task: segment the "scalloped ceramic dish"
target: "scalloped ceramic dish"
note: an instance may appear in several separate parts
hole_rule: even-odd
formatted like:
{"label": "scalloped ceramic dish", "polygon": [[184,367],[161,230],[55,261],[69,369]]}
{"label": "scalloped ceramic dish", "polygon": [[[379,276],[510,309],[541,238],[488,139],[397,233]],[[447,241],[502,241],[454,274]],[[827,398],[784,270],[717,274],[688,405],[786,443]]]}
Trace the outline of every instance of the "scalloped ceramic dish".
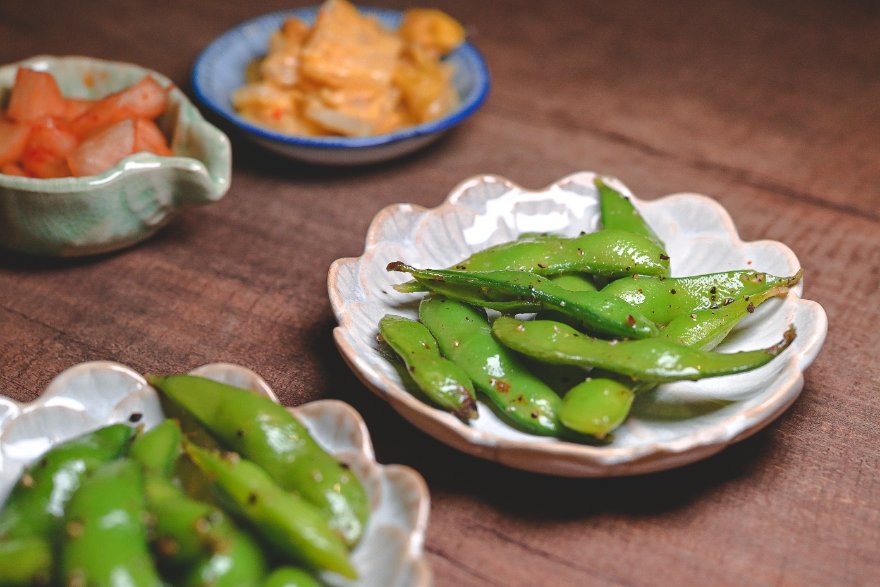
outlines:
{"label": "scalloped ceramic dish", "polygon": [[[466,42],[445,58],[454,67],[453,82],[461,102],[454,110],[439,119],[386,134],[366,137],[305,137],[281,133],[255,124],[240,116],[231,104],[231,94],[245,83],[245,69],[250,62],[266,54],[270,35],[280,27],[287,17],[297,17],[310,24],[314,22],[319,7],[315,6],[269,13],[244,22],[226,32],[211,43],[200,55],[193,70],[192,85],[199,100],[239,129],[245,136],[264,147],[289,158],[325,165],[359,165],[388,160],[414,151],[428,144],[469,117],[481,106],[489,92],[490,80],[487,67],[481,55],[474,46]],[[376,8],[358,7],[359,11],[375,17],[389,29],[397,29],[402,18],[402,12]]]}
{"label": "scalloped ceramic dish", "polygon": [[0,104],[5,103],[19,65],[53,73],[65,97],[98,98],[127,87],[149,74],[165,87],[170,87],[168,110],[157,120],[174,153],[173,157],[160,157],[147,153],[139,153],[126,158],[112,168],[97,176],[41,179],[0,174],[0,246],[33,254],[75,256],[102,253],[129,246],[148,238],[169,221],[177,209],[217,201],[228,191],[231,173],[231,148],[226,136],[206,121],[184,94],[162,75],[135,65],[77,56],[63,57],[40,56],[0,67]]}
{"label": "scalloped ceramic dish", "polygon": [[[297,416],[323,448],[349,465],[365,486],[371,504],[371,515],[363,537],[352,553],[351,559],[360,576],[358,581],[349,581],[334,574],[321,577],[327,585],[374,587],[426,587],[431,584],[431,572],[423,553],[423,545],[429,511],[429,493],[422,477],[407,466],[381,465],[376,462],[368,431],[360,415],[347,404],[334,400],[321,400],[288,409]],[[164,419],[157,395],[142,376],[125,366],[115,363],[100,361],[76,365],[55,378],[41,397],[29,404],[20,404],[0,395],[0,505],[5,500],[24,467],[55,444],[110,423],[129,422],[132,414],[140,414],[134,418],[148,429]],[[215,363],[196,368],[192,373],[253,390],[277,402],[277,398],[263,379],[248,369],[231,364]]]}
{"label": "scalloped ceramic dish", "polygon": [[[339,324],[333,335],[344,358],[363,382],[417,427],[458,450],[520,469],[567,476],[606,476],[636,474],[672,468],[702,459],[762,429],[793,403],[803,387],[803,372],[818,354],[827,333],[827,318],[819,303],[801,299],[802,285],[798,285],[784,300],[769,300],[733,331],[717,350],[727,352],[768,346],[778,341],[789,323],[797,327],[798,337],[791,347],[771,363],[753,372],[698,381],[667,384],[637,398],[631,414],[608,446],[591,446],[521,433],[499,420],[487,405],[480,403],[480,417],[468,425],[410,395],[396,368],[380,353],[376,340],[378,320],[388,312],[415,318],[420,294],[400,294],[391,287],[409,277],[384,270],[389,261],[401,260],[418,267],[447,267],[480,249],[511,240],[526,232],[550,232],[573,236],[582,231],[595,231],[599,223],[598,197],[592,182],[595,174],[582,171],[539,191],[528,191],[498,176],[478,176],[459,184],[441,207],[430,209],[404,204],[387,207],[372,220],[362,257],[334,261],[328,277],[330,299]],[[727,212],[711,198],[694,194],[676,194],[652,201],[632,200],[668,247],[674,276],[748,268],[784,276],[794,274],[801,265],[789,248],[775,241],[742,242]],[[630,190],[618,182],[616,186],[628,195]]]}

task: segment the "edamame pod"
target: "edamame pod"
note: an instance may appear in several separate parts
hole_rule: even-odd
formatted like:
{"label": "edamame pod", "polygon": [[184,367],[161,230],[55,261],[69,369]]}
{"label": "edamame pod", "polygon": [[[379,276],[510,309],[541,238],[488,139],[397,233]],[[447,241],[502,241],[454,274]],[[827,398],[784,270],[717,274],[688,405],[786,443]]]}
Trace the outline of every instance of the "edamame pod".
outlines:
{"label": "edamame pod", "polygon": [[516,351],[549,363],[578,365],[596,367],[624,375],[640,381],[665,382],[680,380],[694,380],[749,371],[766,364],[786,349],[795,338],[794,327],[789,328],[781,342],[765,349],[724,354],[698,350],[660,339],[649,339],[625,341],[607,341],[591,338],[562,323],[541,320],[523,321],[501,316],[493,324],[492,333],[506,346]]}
{"label": "edamame pod", "polygon": [[577,273],[565,273],[557,275],[551,276],[550,279],[554,284],[567,290],[575,292],[582,291],[597,291],[597,287],[591,278],[585,274]]}
{"label": "edamame pod", "polygon": [[354,474],[319,446],[300,422],[285,408],[258,394],[205,378],[188,375],[175,375],[167,377],[151,376],[147,380],[191,414],[227,447],[262,466],[285,490],[298,492],[305,499],[319,507],[331,519],[331,526],[350,544],[354,544],[362,533],[369,513],[369,505],[365,490]]}
{"label": "edamame pod", "polygon": [[562,423],[569,429],[601,439],[621,424],[627,417],[635,395],[633,389],[625,384],[615,380],[606,378],[590,378],[573,387],[564,397],[559,416]]}
{"label": "edamame pod", "polygon": [[[569,272],[580,272],[610,278],[615,278],[635,274],[661,276],[669,276],[669,258],[663,250],[644,236],[617,229],[606,229],[572,238],[557,236],[511,241],[480,251],[448,269],[458,271],[525,271],[546,276]],[[405,292],[423,291],[422,287],[413,281],[395,286],[398,291]]]}
{"label": "edamame pod", "polygon": [[51,547],[47,538],[35,537],[16,538],[0,542],[0,586],[7,587],[21,587],[49,585],[51,579],[52,557]]}
{"label": "edamame pod", "polygon": [[182,433],[179,424],[176,420],[165,420],[152,429],[136,437],[129,450],[129,456],[141,464],[145,471],[167,478],[172,476],[177,459],[181,452]]}
{"label": "edamame pod", "polygon": [[504,419],[516,427],[534,434],[553,436],[559,433],[558,411],[561,401],[557,394],[522,365],[513,354],[495,340],[485,316],[480,310],[459,302],[439,297],[427,296],[420,304],[419,317],[435,337],[443,355],[459,365],[470,378],[477,389],[487,397]]}
{"label": "edamame pod", "polygon": [[643,236],[662,249],[665,249],[665,245],[636,209],[629,198],[607,184],[602,177],[596,176],[594,182],[599,194],[601,219],[603,227],[607,229],[619,229]]}
{"label": "edamame pod", "polygon": [[48,538],[58,529],[62,520],[66,503],[80,484],[82,479],[101,465],[118,457],[124,450],[133,434],[133,429],[126,424],[114,424],[59,444],[44,454],[37,462],[26,469],[11,493],[0,515],[0,541],[15,538],[38,536]]}
{"label": "edamame pod", "polygon": [[144,481],[148,510],[154,520],[151,535],[151,542],[163,569],[168,569],[176,580],[180,578],[181,570],[185,572],[181,583],[188,586],[241,587],[258,585],[265,573],[266,563],[260,547],[250,536],[236,528],[225,514],[213,506],[193,499],[185,495],[170,481],[154,473],[146,473]]}
{"label": "edamame pod", "polygon": [[311,575],[305,571],[294,567],[281,567],[272,572],[264,582],[262,587],[320,587],[320,583]]}
{"label": "edamame pod", "polygon": [[248,534],[235,528],[229,524],[231,534],[223,537],[224,542],[219,543],[212,554],[207,558],[197,562],[182,581],[182,587],[258,587],[265,573],[265,562],[261,548]]}
{"label": "edamame pod", "polygon": [[357,573],[349,561],[345,544],[330,526],[322,512],[296,494],[287,492],[274,482],[267,472],[256,464],[230,452],[224,457],[186,442],[184,446],[186,452],[193,461],[212,481],[227,505],[238,515],[247,520],[253,529],[282,554],[318,570],[329,570],[349,578],[357,578]]}
{"label": "edamame pod", "polygon": [[[635,381],[601,369],[593,369],[590,373],[593,378],[577,386],[580,390],[575,394],[573,388],[564,398],[560,418],[567,427],[589,434],[605,435],[623,422],[635,395],[656,387],[656,383]],[[665,329],[661,330],[658,338],[702,350],[709,350],[721,342],[739,321],[767,299],[787,293],[788,288],[774,288],[747,299],[741,299],[716,310],[702,310],[673,319]]]}
{"label": "edamame pod", "polygon": [[66,585],[160,587],[162,583],[155,569],[147,546],[142,472],[139,464],[129,459],[121,459],[105,465],[84,481],[70,500],[65,517],[61,564],[63,579]]}
{"label": "edamame pod", "polygon": [[558,311],[583,323],[586,328],[605,335],[634,338],[644,338],[658,335],[657,327],[628,304],[614,297],[599,292],[567,290],[540,276],[528,272],[512,271],[469,272],[413,268],[400,262],[394,262],[388,265],[388,270],[408,272],[429,289],[434,289],[438,284],[440,290],[447,284],[470,287],[470,295],[461,297],[460,301],[494,309],[494,300],[499,300],[503,303],[522,301],[521,311],[536,311],[542,308]]}
{"label": "edamame pod", "polygon": [[435,340],[428,329],[421,323],[400,316],[386,315],[380,320],[379,329],[381,336],[404,361],[408,372],[427,397],[441,407],[451,412],[464,422],[477,417],[477,408],[474,389],[470,379],[456,364],[441,356]]}
{"label": "edamame pod", "polygon": [[802,276],[802,270],[789,277],[780,277],[750,270],[744,270],[674,278],[661,278],[637,275],[616,280],[604,287],[601,293],[619,298],[628,303],[657,324],[666,324],[677,316],[705,309],[717,309],[737,299],[755,295],[775,287],[792,287],[799,282]]}
{"label": "edamame pod", "polygon": [[678,316],[670,321],[668,325],[660,332],[660,338],[703,350],[711,350],[721,343],[734,327],[745,317],[752,313],[761,303],[773,297],[784,296],[790,290],[786,287],[775,287],[758,294],[741,298],[719,308],[699,310],[692,313]]}
{"label": "edamame pod", "polygon": [[[592,278],[584,274],[576,273],[563,273],[549,278],[555,285],[572,292],[594,292],[598,290]],[[538,312],[536,318],[541,319],[554,320],[566,323],[577,328],[582,326],[565,314],[554,310],[543,310]]]}

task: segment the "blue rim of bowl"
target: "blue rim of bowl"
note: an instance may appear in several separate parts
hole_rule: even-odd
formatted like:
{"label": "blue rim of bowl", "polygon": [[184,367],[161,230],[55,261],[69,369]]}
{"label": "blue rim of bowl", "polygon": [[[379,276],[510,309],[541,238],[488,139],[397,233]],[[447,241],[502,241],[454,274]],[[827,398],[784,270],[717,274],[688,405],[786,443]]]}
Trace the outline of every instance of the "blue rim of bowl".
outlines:
{"label": "blue rim of bowl", "polygon": [[[474,90],[470,92],[454,111],[441,118],[423,124],[407,127],[392,133],[362,137],[307,137],[280,133],[252,123],[237,115],[231,107],[225,108],[206,92],[199,81],[208,59],[216,53],[222,55],[224,47],[234,42],[234,38],[245,29],[266,21],[278,20],[287,17],[313,19],[319,7],[311,7],[282,10],[269,13],[247,20],[229,29],[214,40],[200,53],[193,68],[191,83],[196,97],[211,110],[236,126],[260,139],[270,140],[293,146],[326,149],[355,149],[377,147],[442,132],[460,123],[472,115],[485,101],[491,86],[491,80],[487,65],[480,52],[467,41],[452,52],[475,65],[476,81]],[[403,13],[399,11],[372,7],[358,6],[359,12],[398,21]]]}

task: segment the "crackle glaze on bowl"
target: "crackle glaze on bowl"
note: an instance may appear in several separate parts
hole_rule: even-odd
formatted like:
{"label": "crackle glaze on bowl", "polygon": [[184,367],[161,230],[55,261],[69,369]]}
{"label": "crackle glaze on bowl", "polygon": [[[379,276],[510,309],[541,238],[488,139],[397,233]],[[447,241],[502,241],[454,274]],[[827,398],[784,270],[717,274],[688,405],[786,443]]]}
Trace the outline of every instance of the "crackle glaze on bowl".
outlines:
{"label": "crackle glaze on bowl", "polygon": [[[306,137],[281,133],[256,124],[240,116],[231,104],[232,93],[245,84],[245,69],[250,62],[265,55],[271,34],[280,28],[286,18],[296,17],[311,25],[315,20],[319,8],[315,6],[269,13],[247,21],[231,29],[212,42],[198,58],[192,76],[192,85],[200,101],[241,130],[245,136],[264,147],[286,157],[312,163],[327,165],[360,165],[389,160],[417,150],[435,140],[473,114],[483,103],[489,92],[490,79],[487,67],[481,55],[474,46],[466,42],[444,59],[454,67],[452,82],[460,98],[458,106],[442,118],[386,134],[366,137]],[[403,12],[359,6],[358,11],[377,18],[387,29],[396,29],[402,20]]]}
{"label": "crackle glaze on bowl", "polygon": [[[334,261],[327,278],[330,298],[339,325],[334,332],[335,341],[345,359],[363,382],[417,427],[460,451],[522,469],[566,476],[607,476],[643,473],[676,467],[707,457],[763,428],[793,403],[803,387],[803,372],[818,354],[827,332],[827,315],[818,303],[801,299],[802,285],[798,285],[786,298],[767,301],[737,327],[717,350],[726,352],[765,347],[779,341],[788,324],[796,325],[798,338],[786,352],[764,367],[747,373],[698,381],[667,384],[638,398],[627,421],[616,431],[613,443],[605,446],[590,446],[522,433],[500,421],[487,405],[480,403],[480,417],[468,426],[449,414],[425,404],[408,392],[399,372],[377,348],[378,319],[389,313],[415,318],[420,294],[401,294],[391,287],[408,276],[384,270],[388,262],[401,260],[418,267],[446,267],[485,247],[513,240],[523,233],[548,232],[574,236],[583,231],[595,231],[600,224],[598,198],[591,171],[569,176],[543,190],[528,191],[497,175],[477,176],[458,185],[444,204],[432,210],[404,203],[388,207],[379,212],[370,226],[363,256]],[[742,242],[728,213],[713,199],[696,194],[676,194],[652,201],[631,200],[667,245],[673,275],[688,275],[747,268],[782,275],[793,275],[801,266],[789,247],[774,241]],[[630,197],[629,189],[615,180],[611,183]]]}
{"label": "crackle glaze on bowl", "polygon": [[[368,431],[360,415],[346,403],[334,400],[320,400],[289,409],[305,425],[318,443],[337,458],[348,464],[365,486],[370,502],[370,517],[363,537],[350,557],[360,578],[353,582],[331,573],[321,576],[324,583],[335,586],[389,587],[428,587],[431,583],[431,572],[423,553],[423,545],[429,511],[429,495],[424,480],[413,469],[398,465],[381,465],[376,462]],[[100,361],[79,364],[63,372],[51,382],[45,392],[31,404],[20,404],[0,395],[0,505],[5,500],[24,467],[54,445],[105,425],[135,420],[149,430],[164,418],[155,390],[139,374],[124,365]],[[255,391],[277,402],[277,398],[263,379],[246,368],[226,363],[214,363],[197,368],[192,373]]]}
{"label": "crackle glaze on bowl", "polygon": [[0,104],[5,103],[19,66],[52,73],[65,96],[95,99],[125,88],[150,74],[164,87],[170,87],[168,110],[157,120],[174,153],[173,157],[160,157],[147,153],[139,153],[125,159],[98,176],[45,179],[0,175],[0,246],[33,254],[72,256],[102,253],[132,245],[149,237],[169,221],[177,209],[217,201],[228,191],[231,173],[231,149],[227,137],[204,119],[187,97],[164,76],[139,66],[84,57],[62,57],[41,56],[0,67]]}

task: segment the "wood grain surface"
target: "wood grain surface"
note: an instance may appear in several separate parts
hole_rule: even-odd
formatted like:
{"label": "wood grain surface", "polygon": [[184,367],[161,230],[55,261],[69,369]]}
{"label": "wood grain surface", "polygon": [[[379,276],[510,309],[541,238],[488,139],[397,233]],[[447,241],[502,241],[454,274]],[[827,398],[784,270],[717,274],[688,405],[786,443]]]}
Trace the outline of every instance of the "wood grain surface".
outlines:
{"label": "wood grain surface", "polygon": [[[184,213],[153,240],[125,252],[88,259],[57,261],[0,252],[0,391],[21,401],[35,398],[59,371],[84,360],[112,359],[144,372],[174,372],[217,360],[244,364],[261,374],[289,406],[324,397],[344,399],[365,415],[381,462],[410,464],[427,478],[433,501],[426,547],[438,586],[880,585],[880,303],[880,10],[876,1],[649,1],[432,1],[461,20],[491,66],[493,91],[481,112],[438,144],[394,163],[359,169],[314,169],[268,155],[231,133],[235,157],[232,189],[221,203]],[[360,254],[369,221],[380,208],[400,201],[435,207],[461,179],[480,173],[498,173],[528,187],[540,187],[579,169],[617,175],[643,198],[690,190],[712,196],[728,209],[745,240],[774,239],[790,245],[805,267],[805,296],[824,305],[831,325],[825,347],[805,376],[804,392],[792,408],[764,431],[703,462],[669,472],[622,479],[570,480],[523,473],[459,454],[412,428],[354,378],[334,347],[325,273],[333,259]],[[96,0],[63,3],[13,0],[0,3],[0,63],[42,54],[81,54],[142,64],[165,74],[189,92],[190,66],[211,39],[247,17],[299,4],[293,1],[247,2]]]}

